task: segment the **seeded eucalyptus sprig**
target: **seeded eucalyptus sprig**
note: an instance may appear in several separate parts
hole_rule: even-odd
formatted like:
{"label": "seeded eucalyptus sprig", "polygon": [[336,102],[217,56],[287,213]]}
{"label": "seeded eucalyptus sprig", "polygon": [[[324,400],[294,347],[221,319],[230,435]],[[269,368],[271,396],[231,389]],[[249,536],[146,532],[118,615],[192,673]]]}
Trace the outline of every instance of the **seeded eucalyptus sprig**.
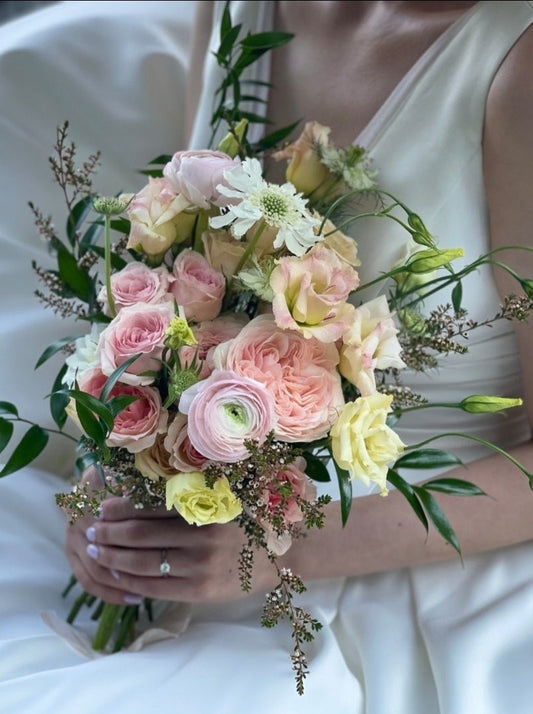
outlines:
{"label": "seeded eucalyptus sprig", "polygon": [[217,105],[213,113],[210,124],[212,133],[209,145],[212,149],[216,134],[224,121],[227,125],[229,133],[235,137],[239,146],[238,155],[242,158],[255,155],[278,144],[286,138],[299,122],[292,124],[266,136],[254,145],[250,144],[246,137],[239,137],[235,127],[244,119],[250,124],[254,123],[269,124],[269,120],[250,109],[256,103],[264,104],[265,100],[256,94],[257,90],[268,88],[272,85],[264,81],[242,78],[243,72],[263,55],[268,52],[284,45],[294,37],[291,33],[273,32],[250,33],[240,40],[242,24],[233,25],[229,8],[230,3],[226,2],[220,28],[220,45],[215,54],[218,64],[224,71],[224,78],[215,94]]}

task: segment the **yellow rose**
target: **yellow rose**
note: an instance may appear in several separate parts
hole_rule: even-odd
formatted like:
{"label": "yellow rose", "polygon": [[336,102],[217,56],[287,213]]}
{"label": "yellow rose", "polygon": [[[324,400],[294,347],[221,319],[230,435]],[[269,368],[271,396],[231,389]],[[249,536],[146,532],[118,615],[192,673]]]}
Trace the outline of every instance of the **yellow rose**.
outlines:
{"label": "yellow rose", "polygon": [[173,506],[183,518],[191,525],[205,525],[217,523],[226,523],[236,518],[242,511],[242,506],[240,501],[233,493],[226,478],[220,478],[215,481],[213,488],[209,488],[206,484],[204,475],[200,472],[192,472],[190,473],[181,473],[169,479],[166,485],[166,506],[169,511]]}
{"label": "yellow rose", "polygon": [[333,459],[338,465],[349,472],[352,479],[359,479],[368,487],[372,481],[378,485],[382,495],[386,495],[388,491],[386,484],[388,466],[396,461],[405,448],[398,436],[386,423],[392,400],[392,396],[377,394],[359,398],[354,402],[347,403],[331,429]]}

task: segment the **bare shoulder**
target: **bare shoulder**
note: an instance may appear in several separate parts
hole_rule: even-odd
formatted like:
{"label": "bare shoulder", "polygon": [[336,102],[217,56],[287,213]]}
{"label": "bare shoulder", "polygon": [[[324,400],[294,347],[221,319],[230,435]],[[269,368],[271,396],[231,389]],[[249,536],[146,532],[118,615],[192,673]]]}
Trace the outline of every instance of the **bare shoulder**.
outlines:
{"label": "bare shoulder", "polygon": [[496,74],[488,96],[486,120],[487,125],[495,130],[508,130],[511,124],[514,128],[513,134],[527,129],[529,135],[533,136],[531,129],[533,122],[533,76],[531,72],[533,65],[533,23],[518,39],[505,58]]}

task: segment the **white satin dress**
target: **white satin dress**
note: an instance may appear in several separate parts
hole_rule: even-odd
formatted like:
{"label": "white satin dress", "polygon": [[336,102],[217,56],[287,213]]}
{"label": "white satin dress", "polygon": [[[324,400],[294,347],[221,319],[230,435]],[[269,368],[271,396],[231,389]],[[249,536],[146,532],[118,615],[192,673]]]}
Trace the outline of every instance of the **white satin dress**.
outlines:
{"label": "white satin dress", "polygon": [[[325,625],[308,651],[311,665],[304,696],[297,696],[288,658],[290,634],[284,625],[266,631],[259,626],[260,596],[234,604],[192,608],[190,623],[179,637],[147,645],[142,650],[89,659],[80,655],[44,623],[40,613],[54,611],[62,619],[70,606],[59,595],[70,571],[62,549],[64,522],[52,497],[64,484],[48,471],[67,473],[71,461],[59,445],[39,462],[43,470],[28,469],[0,481],[0,714],[93,714],[97,712],[227,714],[239,712],[297,714],[528,714],[533,711],[533,544],[523,544],[459,561],[357,578],[311,583],[303,601]],[[55,125],[68,118],[83,150],[103,148],[104,179],[110,190],[139,178],[132,172],[158,153],[179,149],[182,140],[183,115],[181,99],[192,3],[64,3],[0,29],[0,88],[4,177],[17,184],[0,201],[3,363],[0,396],[33,411],[50,382],[46,373],[30,374],[41,347],[74,328],[55,320],[28,296],[34,286],[28,264],[32,256],[44,259],[28,220],[21,218],[28,197],[45,208],[54,205],[43,165]],[[470,260],[487,248],[487,219],[481,172],[481,137],[485,99],[493,76],[510,48],[533,21],[531,2],[480,2],[436,42],[410,72],[357,140],[369,148],[382,183],[422,215],[442,246],[463,246]],[[475,393],[520,395],[521,389],[515,342],[508,324],[472,337],[469,356],[446,360],[438,372],[409,381],[434,401]],[[437,431],[461,430],[496,440],[507,447],[530,438],[525,413],[514,409],[507,419],[478,418],[443,410],[405,421],[400,436],[411,444]],[[359,229],[357,238],[363,263],[376,272],[394,262],[405,238],[382,226]],[[489,275],[483,272],[465,286],[465,301],[476,318],[499,303]],[[273,3],[235,3],[237,14],[252,30],[269,29]],[[208,116],[216,76],[208,62],[200,116]],[[481,454],[459,440],[442,444],[467,462]],[[206,146],[206,127],[199,121],[192,140],[195,147]],[[256,67],[259,77],[268,78],[268,63]]]}

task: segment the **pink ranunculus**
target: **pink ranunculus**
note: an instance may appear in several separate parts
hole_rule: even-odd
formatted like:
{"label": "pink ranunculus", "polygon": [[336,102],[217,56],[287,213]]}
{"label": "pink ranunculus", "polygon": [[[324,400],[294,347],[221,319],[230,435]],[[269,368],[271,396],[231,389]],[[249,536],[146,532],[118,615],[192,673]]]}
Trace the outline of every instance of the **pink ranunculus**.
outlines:
{"label": "pink ranunculus", "polygon": [[164,446],[169,454],[169,463],[177,472],[190,473],[202,470],[208,460],[197,451],[191,443],[188,434],[188,418],[183,414],[177,413],[168,428],[167,434],[164,439]]}
{"label": "pink ranunculus", "polygon": [[405,365],[400,356],[402,349],[397,337],[398,331],[388,305],[386,297],[382,295],[362,305],[355,310],[353,324],[343,337],[344,344],[341,348],[339,370],[342,375],[359,389],[361,396],[368,396],[376,393],[375,369],[403,369]]}
{"label": "pink ranunculus", "polygon": [[154,374],[142,374],[146,372],[158,372],[162,366],[160,361],[164,344],[165,332],[174,316],[174,307],[171,302],[154,305],[140,303],[134,306],[124,307],[100,335],[97,351],[102,372],[107,375],[111,375],[113,371],[131,357],[135,355],[140,355],[120,377],[120,381],[131,384],[142,385],[151,384],[154,380]]}
{"label": "pink ranunculus", "polygon": [[232,463],[249,458],[250,454],[244,442],[250,439],[262,444],[266,437],[275,427],[274,403],[271,396],[261,383],[228,371],[215,370],[208,378],[195,384],[182,394],[179,404],[179,410],[188,415],[188,432],[191,443],[200,454],[211,460]]}
{"label": "pink ranunculus", "polygon": [[180,348],[179,353],[180,363],[183,368],[190,366],[196,356],[196,363],[201,365],[199,375],[201,379],[207,378],[214,369],[213,352],[219,344],[236,336],[249,320],[245,313],[228,313],[218,317],[211,321],[205,321],[194,327],[194,335],[197,340],[197,345],[187,345]]}
{"label": "pink ranunculus", "polygon": [[219,151],[198,150],[196,151],[180,151],[176,153],[163,169],[163,174],[175,191],[183,196],[193,204],[203,209],[209,209],[213,205],[222,206],[227,204],[227,198],[221,196],[216,187],[220,184],[225,184],[224,177],[224,171],[232,169],[241,161],[237,158],[233,158]]}
{"label": "pink ranunculus", "polygon": [[[135,261],[111,276],[111,287],[115,308],[117,312],[124,307],[135,305],[139,303],[156,304],[169,301],[173,298],[169,294],[172,277],[165,266],[150,268],[144,263]],[[106,287],[104,286],[99,293],[98,300],[103,306],[104,313],[109,314],[109,310]]]}
{"label": "pink ranunculus", "polygon": [[274,294],[272,308],[276,323],[280,328],[298,330],[305,337],[314,337],[324,342],[333,342],[340,339],[351,323],[354,307],[346,302],[350,293],[357,288],[359,281],[357,273],[352,267],[340,259],[334,251],[322,245],[317,245],[300,258],[288,257],[280,258],[270,277],[270,285]]}
{"label": "pink ranunculus", "polygon": [[213,269],[201,254],[190,249],[186,249],[179,253],[174,262],[173,269],[174,281],[171,287],[174,298],[179,306],[183,308],[185,316],[189,321],[198,322],[214,319],[219,314],[225,292],[225,279],[221,273]]}
{"label": "pink ranunculus", "polygon": [[[304,457],[297,457],[294,462],[288,465],[284,470],[277,473],[263,493],[263,499],[273,513],[282,517],[285,524],[289,526],[302,521],[304,516],[302,509],[298,502],[298,498],[307,502],[315,501],[317,494],[316,486],[307,476],[304,471],[306,464]],[[267,547],[277,555],[281,555],[287,551],[291,544],[291,538],[288,530],[279,534],[266,522],[261,521],[260,525],[264,527],[267,537]],[[292,496],[284,497],[279,490],[288,484],[291,487]]]}
{"label": "pink ranunculus", "polygon": [[243,328],[237,337],[218,346],[214,353],[214,364],[219,369],[226,369],[262,383],[270,393],[274,401],[277,423],[274,432],[277,438],[286,442],[310,441],[324,437],[344,405],[340,376],[337,371],[339,356],[336,345],[323,343],[313,338],[306,339],[296,331],[278,329],[271,315],[259,315]]}
{"label": "pink ranunculus", "polygon": [[[113,447],[124,448],[131,453],[137,453],[152,446],[155,442],[158,434],[165,432],[168,416],[167,410],[162,407],[161,398],[158,390],[150,387],[134,386],[116,383],[111,391],[110,397],[129,395],[139,397],[115,417],[113,429],[106,442],[108,446]],[[108,377],[99,370],[93,369],[84,373],[79,382],[79,389],[98,398]]]}

